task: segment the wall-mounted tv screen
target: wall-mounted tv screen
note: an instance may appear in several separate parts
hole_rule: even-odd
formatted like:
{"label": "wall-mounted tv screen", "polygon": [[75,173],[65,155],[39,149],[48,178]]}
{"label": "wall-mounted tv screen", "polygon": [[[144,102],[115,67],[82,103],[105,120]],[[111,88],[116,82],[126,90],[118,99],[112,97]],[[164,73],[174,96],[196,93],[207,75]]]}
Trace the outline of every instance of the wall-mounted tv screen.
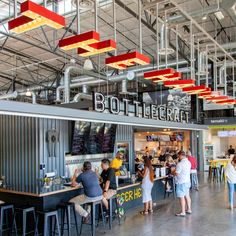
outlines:
{"label": "wall-mounted tv screen", "polygon": [[149,142],[154,142],[159,141],[159,137],[156,135],[148,135],[150,136],[146,136],[146,140]]}
{"label": "wall-mounted tv screen", "polygon": [[87,145],[89,144],[88,142],[90,131],[91,124],[90,122],[76,121],[74,124],[73,134],[72,143],[72,155],[80,155],[87,154],[89,146]]}
{"label": "wall-mounted tv screen", "polygon": [[74,123],[73,127],[72,136],[72,147],[71,154],[74,155],[97,154],[106,153],[112,153],[114,152],[114,148],[116,133],[117,125],[113,124],[95,123],[78,121]]}
{"label": "wall-mounted tv screen", "polygon": [[103,139],[102,152],[105,153],[113,153],[114,149],[115,139],[116,135],[116,131],[117,125],[115,124],[106,124],[104,130],[104,135]]}
{"label": "wall-mounted tv screen", "polygon": [[181,142],[183,142],[184,138],[183,133],[177,133],[176,136],[176,141]]}

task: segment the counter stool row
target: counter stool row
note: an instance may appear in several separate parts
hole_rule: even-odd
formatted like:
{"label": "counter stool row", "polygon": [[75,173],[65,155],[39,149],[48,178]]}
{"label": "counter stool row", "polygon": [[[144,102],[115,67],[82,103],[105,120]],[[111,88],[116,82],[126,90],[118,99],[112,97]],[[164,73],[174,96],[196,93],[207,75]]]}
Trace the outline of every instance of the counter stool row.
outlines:
{"label": "counter stool row", "polygon": [[[21,231],[21,235],[23,236],[34,233],[34,235],[39,235],[38,229],[39,217],[41,216],[44,222],[43,227],[43,235],[63,235],[66,229],[68,236],[72,235],[71,230],[72,225],[75,224],[76,234],[81,235],[82,231],[83,221],[81,218],[80,229],[79,233],[78,227],[78,223],[74,203],[66,202],[58,205],[56,211],[55,209],[46,211],[38,211],[36,216],[35,207],[30,207],[14,208],[13,204],[0,204],[0,236],[2,236],[4,231],[8,231],[15,234],[13,235],[18,235],[18,231]],[[94,236],[95,234],[95,227],[98,226],[100,215],[102,219],[103,226],[105,226],[105,219],[103,209],[102,200],[86,203],[91,206],[91,234]],[[119,212],[119,208],[117,204],[117,200],[116,195],[109,200],[109,216],[108,220],[110,229],[112,228],[113,214],[113,208],[112,201],[115,200],[115,212],[118,213]],[[17,228],[16,221],[17,216],[21,219],[22,224],[22,228]],[[27,225],[29,225],[29,221],[34,224],[32,230],[27,230]],[[97,219],[97,226],[96,223],[96,208],[100,209],[100,214]],[[59,223],[59,218],[58,214],[59,210],[61,213],[61,229]],[[71,220],[71,213],[75,221],[72,224]],[[120,217],[118,216],[119,224],[120,222]]]}

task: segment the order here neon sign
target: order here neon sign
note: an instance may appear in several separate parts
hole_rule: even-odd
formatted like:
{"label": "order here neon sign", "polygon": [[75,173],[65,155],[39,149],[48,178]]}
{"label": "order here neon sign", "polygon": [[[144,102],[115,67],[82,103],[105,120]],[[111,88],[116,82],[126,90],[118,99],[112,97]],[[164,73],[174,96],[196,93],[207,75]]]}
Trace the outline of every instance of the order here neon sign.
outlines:
{"label": "order here neon sign", "polygon": [[107,111],[111,113],[111,114],[129,116],[139,117],[149,119],[154,119],[164,121],[187,123],[189,123],[189,117],[190,115],[188,111],[182,110],[178,108],[169,108],[163,105],[154,105],[156,104],[147,105],[138,101],[134,100],[132,101],[126,98],[120,99],[114,96],[110,96],[107,98],[101,93],[93,93],[93,109],[98,112],[102,113]]}

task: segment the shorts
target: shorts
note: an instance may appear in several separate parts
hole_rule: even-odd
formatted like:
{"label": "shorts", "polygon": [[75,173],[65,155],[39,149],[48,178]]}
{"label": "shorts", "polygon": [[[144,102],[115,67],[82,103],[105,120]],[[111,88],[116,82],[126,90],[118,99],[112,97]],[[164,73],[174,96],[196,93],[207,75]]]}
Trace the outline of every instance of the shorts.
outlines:
{"label": "shorts", "polygon": [[117,191],[112,189],[109,189],[107,192],[107,199],[109,199],[113,197],[113,196],[117,194]]}
{"label": "shorts", "polygon": [[179,198],[186,197],[184,196],[189,196],[189,192],[191,185],[190,183],[185,183],[181,184],[176,184],[176,196]]}

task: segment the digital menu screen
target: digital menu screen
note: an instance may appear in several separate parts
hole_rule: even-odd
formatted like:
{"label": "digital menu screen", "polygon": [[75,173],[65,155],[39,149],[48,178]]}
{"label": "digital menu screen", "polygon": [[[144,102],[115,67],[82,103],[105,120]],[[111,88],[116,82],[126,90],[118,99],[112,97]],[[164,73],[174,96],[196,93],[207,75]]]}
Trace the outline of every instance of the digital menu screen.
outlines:
{"label": "digital menu screen", "polygon": [[112,153],[114,151],[114,147],[116,134],[117,125],[115,124],[106,124],[104,130],[104,135],[103,139],[102,152],[105,153]]}
{"label": "digital menu screen", "polygon": [[105,124],[103,123],[91,123],[91,125],[89,137],[89,148],[88,153],[91,154],[97,154],[102,153],[103,142],[104,132]]}
{"label": "digital menu screen", "polygon": [[80,155],[87,154],[88,152],[88,139],[89,139],[91,123],[90,122],[76,121],[74,125],[73,135],[72,144],[72,155]]}

